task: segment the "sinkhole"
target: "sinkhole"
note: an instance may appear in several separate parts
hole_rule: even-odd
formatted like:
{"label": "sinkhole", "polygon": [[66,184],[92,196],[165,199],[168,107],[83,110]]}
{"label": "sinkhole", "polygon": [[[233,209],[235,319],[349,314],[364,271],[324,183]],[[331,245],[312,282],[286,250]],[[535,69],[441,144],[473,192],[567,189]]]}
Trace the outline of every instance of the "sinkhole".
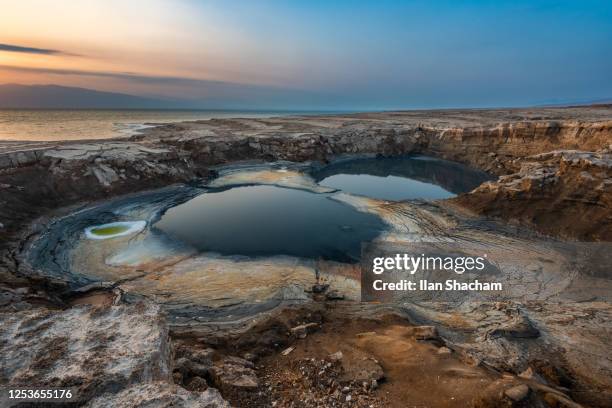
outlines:
{"label": "sinkhole", "polygon": [[332,195],[272,186],[255,185],[230,188],[222,191],[207,192],[167,210],[153,227],[201,251],[215,252],[226,255],[265,256],[281,254],[309,258],[318,258],[343,261],[358,260],[362,242],[372,241],[385,227],[384,223],[375,215],[362,212],[335,200]]}
{"label": "sinkhole", "polygon": [[425,199],[432,200],[450,198],[459,194],[469,192],[485,181],[493,179],[489,174],[458,163],[425,156],[402,156],[389,158],[365,158],[340,161],[326,166],[311,173],[320,185],[337,189],[345,192],[379,199],[388,200]]}

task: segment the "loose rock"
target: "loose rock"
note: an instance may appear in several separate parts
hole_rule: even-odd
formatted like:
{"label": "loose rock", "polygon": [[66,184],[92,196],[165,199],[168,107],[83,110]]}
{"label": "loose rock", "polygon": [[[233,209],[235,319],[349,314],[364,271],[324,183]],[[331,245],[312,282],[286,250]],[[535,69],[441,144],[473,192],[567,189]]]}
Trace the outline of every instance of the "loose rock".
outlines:
{"label": "loose rock", "polygon": [[439,339],[438,333],[436,327],[432,326],[418,326],[414,328],[414,334],[416,339],[419,340],[435,340]]}
{"label": "loose rock", "polygon": [[528,386],[524,384],[522,384],[511,388],[505,391],[504,393],[507,397],[516,402],[518,402],[524,400],[528,395],[530,390]]}
{"label": "loose rock", "polygon": [[186,388],[191,391],[204,392],[207,388],[208,390],[208,385],[206,381],[206,380],[201,377],[197,376],[198,377],[193,377],[188,383]]}
{"label": "loose rock", "polygon": [[290,354],[295,348],[296,347],[289,347],[280,353],[282,354],[280,355],[286,356]]}
{"label": "loose rock", "polygon": [[328,356],[328,361],[329,359],[332,363],[341,361],[343,358],[343,353],[340,351],[336,351],[338,352],[333,353]]}
{"label": "loose rock", "polygon": [[227,394],[238,392],[247,392],[256,390],[259,384],[256,374],[252,367],[252,363],[246,364],[242,364],[235,359],[226,359],[221,364],[213,366],[210,371],[210,376],[214,385],[221,390],[222,393]]}
{"label": "loose rock", "polygon": [[307,334],[313,331],[318,328],[319,325],[316,323],[309,323],[297,326],[290,329],[291,334],[295,337],[301,339],[306,338]]}

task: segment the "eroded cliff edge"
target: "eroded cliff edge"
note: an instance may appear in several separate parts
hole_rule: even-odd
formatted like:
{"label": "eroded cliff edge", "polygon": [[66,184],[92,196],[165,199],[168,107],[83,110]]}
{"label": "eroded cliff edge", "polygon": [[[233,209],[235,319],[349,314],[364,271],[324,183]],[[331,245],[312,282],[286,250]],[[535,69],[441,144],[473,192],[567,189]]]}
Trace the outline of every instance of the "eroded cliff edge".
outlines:
{"label": "eroded cliff edge", "polygon": [[[388,155],[422,153],[471,164],[502,177],[454,200],[453,204],[473,212],[529,224],[547,233],[588,240],[610,240],[612,218],[610,209],[611,179],[612,107],[489,111],[453,111],[362,114],[339,116],[215,120],[159,126],[129,140],[89,141],[78,143],[3,143],[0,155],[0,221],[2,230],[2,308],[12,311],[20,310],[24,321],[40,321],[46,324],[46,317],[31,317],[28,311],[41,305],[52,309],[79,312],[69,308],[62,283],[42,278],[15,276],[19,260],[14,257],[32,219],[41,224],[59,208],[124,193],[207,177],[211,165],[242,160],[292,161],[325,160],[338,155],[364,153]],[[517,358],[516,367],[505,367],[515,371],[523,361],[523,348],[535,334],[530,319],[535,318],[562,333],[566,323],[558,321],[558,315],[565,313],[570,321],[601,325],[609,325],[609,304],[596,305],[583,301],[573,304],[573,311],[560,311],[552,303],[525,310],[523,305],[479,305],[487,316],[487,325],[473,323],[485,333],[480,352],[488,361],[503,367],[510,354]],[[607,387],[605,381],[581,392],[588,394],[586,400],[602,404],[608,394],[596,395]],[[579,350],[571,364],[583,373],[588,372],[591,363],[579,361],[584,354]],[[116,387],[128,400],[131,387],[143,387],[141,383],[126,382]],[[259,335],[256,331],[239,334],[246,344]],[[434,322],[447,318],[439,311],[427,311],[420,315],[435,314]],[[489,337],[489,323],[500,337]],[[175,363],[166,355],[165,359],[170,371]],[[281,331],[300,322],[295,317]],[[598,381],[606,377],[603,373],[591,373]],[[351,316],[350,306],[339,314]],[[62,318],[52,314],[49,318],[54,322]],[[475,311],[458,312],[472,317]],[[107,391],[102,387],[90,396]],[[355,316],[363,317],[364,311],[359,309]],[[243,361],[241,370],[251,369]],[[60,338],[60,345],[70,341]],[[202,397],[187,395],[185,399]],[[183,375],[193,376],[192,370]]]}
{"label": "eroded cliff edge", "polygon": [[158,126],[128,140],[114,140],[74,143],[1,142],[0,147],[0,185],[3,209],[0,220],[6,233],[18,231],[24,220],[56,206],[205,177],[211,165],[242,160],[292,161],[325,160],[341,154],[371,153],[386,155],[421,153],[465,163],[497,175],[501,178],[455,200],[459,204],[478,213],[527,223],[545,232],[589,240],[611,240],[612,223],[609,215],[611,199],[611,182],[612,106],[554,109],[393,112],[332,116],[286,117],[263,119],[229,119],[182,123]]}

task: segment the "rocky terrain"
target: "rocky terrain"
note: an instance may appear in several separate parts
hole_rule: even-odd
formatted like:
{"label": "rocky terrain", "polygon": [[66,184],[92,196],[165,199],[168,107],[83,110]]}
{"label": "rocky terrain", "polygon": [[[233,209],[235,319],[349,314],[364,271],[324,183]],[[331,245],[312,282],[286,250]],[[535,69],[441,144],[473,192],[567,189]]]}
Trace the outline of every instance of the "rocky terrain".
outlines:
{"label": "rocky terrain", "polygon": [[[27,218],[45,212],[30,209],[32,203],[51,208],[80,201],[206,177],[211,165],[242,160],[290,161],[323,160],[342,154],[372,153],[386,155],[421,153],[469,164],[499,176],[507,176],[479,191],[475,199],[459,198],[461,204],[483,214],[526,222],[547,232],[585,239],[609,239],[610,220],[600,208],[610,208],[610,139],[612,106],[603,105],[591,107],[518,110],[425,111],[358,114],[341,116],[287,117],[264,119],[222,119],[157,126],[127,140],[76,142],[0,142],[0,187],[3,194],[3,213],[0,222],[8,229],[18,228],[24,214],[10,213],[15,207],[32,212]],[[557,219],[572,217],[577,213],[586,215],[587,225],[552,225],[545,216],[553,216]],[[512,193],[513,209],[503,206]],[[531,200],[546,202],[547,206],[533,205]]]}
{"label": "rocky terrain", "polygon": [[[560,239],[603,243],[612,239],[612,105],[577,108],[398,112],[327,116],[213,120],[157,126],[127,140],[40,143],[0,142],[0,359],[0,385],[23,386],[33,383],[74,388],[79,398],[70,404],[92,406],[285,406],[401,406],[407,399],[426,406],[612,406],[612,362],[609,355],[612,315],[609,271],[587,270],[588,278],[538,263],[539,247],[528,253],[531,238],[503,228],[532,230]],[[409,230],[451,236],[459,242],[488,242],[512,247],[534,263],[521,266],[507,278],[533,296],[515,295],[498,302],[479,298],[458,304],[447,299],[419,301],[402,308],[362,305],[326,287],[313,286],[307,303],[265,312],[239,325],[176,324],[152,296],[134,296],[134,286],[116,281],[75,288],[67,280],[37,271],[21,257],[26,246],[51,220],[101,199],[177,183],[208,180],[216,175],[216,165],[246,160],[326,161],[343,154],[398,154],[421,153],[469,164],[500,177],[450,201],[428,205],[364,202],[358,204]],[[493,228],[482,216],[504,221]],[[432,383],[440,392],[431,396]]]}

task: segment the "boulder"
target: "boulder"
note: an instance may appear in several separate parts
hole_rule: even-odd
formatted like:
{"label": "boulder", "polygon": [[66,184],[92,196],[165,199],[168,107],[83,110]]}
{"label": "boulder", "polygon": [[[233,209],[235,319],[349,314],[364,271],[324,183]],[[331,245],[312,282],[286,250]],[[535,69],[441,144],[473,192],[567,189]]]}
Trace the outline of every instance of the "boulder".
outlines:
{"label": "boulder", "polygon": [[212,366],[212,362],[205,363],[205,364],[193,361],[188,359],[184,357],[182,357],[175,361],[174,366],[174,371],[179,372],[182,376],[182,378],[186,378],[196,376],[204,377],[208,375],[209,370]]}
{"label": "boulder", "polygon": [[[215,387],[220,389],[224,395],[232,394],[238,392],[249,392],[258,388],[259,384],[258,379],[251,363],[245,360],[237,358],[226,359],[212,367],[210,371],[210,377]],[[242,364],[240,360],[249,364]]]}
{"label": "boulder", "polygon": [[119,408],[230,408],[229,403],[223,399],[217,390],[209,388],[202,392],[191,392],[175,385],[162,382],[135,385],[116,394],[106,394],[98,397],[89,402],[85,407],[88,408],[106,408],[108,407]]}
{"label": "boulder", "polygon": [[171,382],[170,351],[168,332],[164,316],[160,312],[159,306],[147,303],[133,305],[121,305],[98,309],[90,306],[78,306],[62,311],[36,309],[0,314],[0,376],[4,387],[28,386],[43,384],[48,387],[72,387],[79,403],[86,402],[95,396],[118,392],[135,384],[157,381]]}

